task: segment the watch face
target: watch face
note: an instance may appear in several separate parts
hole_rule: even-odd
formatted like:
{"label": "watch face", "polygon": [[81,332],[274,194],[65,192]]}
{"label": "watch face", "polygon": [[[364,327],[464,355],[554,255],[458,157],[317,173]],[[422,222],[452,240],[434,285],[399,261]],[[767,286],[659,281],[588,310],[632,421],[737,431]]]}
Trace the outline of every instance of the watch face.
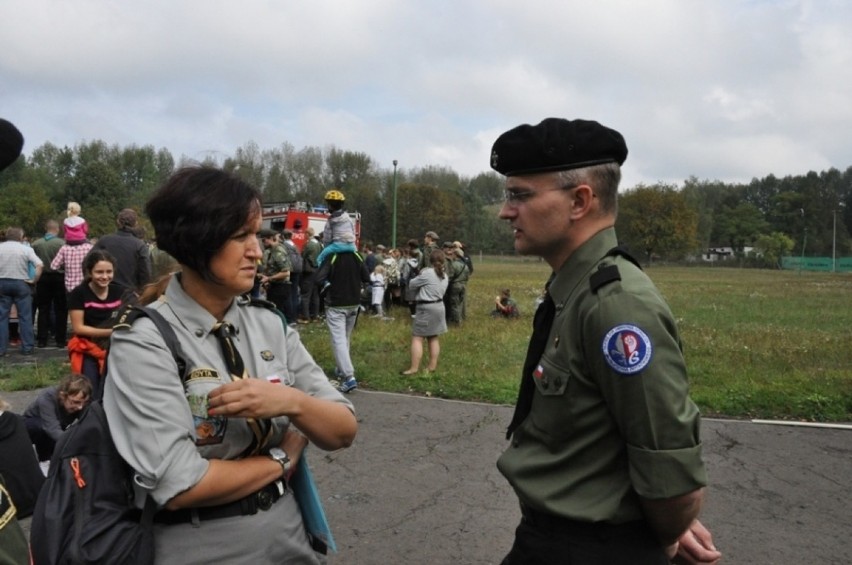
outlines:
{"label": "watch face", "polygon": [[279,448],[273,448],[269,450],[269,455],[275,459],[283,463],[289,462],[289,457],[286,452]]}

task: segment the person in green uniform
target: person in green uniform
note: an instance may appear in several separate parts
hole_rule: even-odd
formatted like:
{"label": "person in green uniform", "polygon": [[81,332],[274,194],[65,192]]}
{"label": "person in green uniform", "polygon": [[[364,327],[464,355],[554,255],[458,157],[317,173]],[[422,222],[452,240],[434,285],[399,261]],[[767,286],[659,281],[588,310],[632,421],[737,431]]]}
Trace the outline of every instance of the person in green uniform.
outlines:
{"label": "person in green uniform", "polygon": [[260,279],[261,284],[266,291],[266,298],[276,306],[285,316],[288,323],[296,323],[296,316],[292,308],[290,275],[291,263],[287,251],[279,240],[277,232],[269,229],[263,229],[258,233],[264,248],[262,263],[262,275]]}
{"label": "person in green uniform", "polygon": [[439,249],[438,244],[439,236],[433,231],[427,231],[424,236],[423,240],[423,244],[419,258],[419,262],[418,269],[421,270],[430,266],[430,258],[432,252]]}
{"label": "person in green uniform", "polygon": [[502,564],[619,564],[716,563],[721,555],[715,548],[709,531],[697,520],[707,480],[701,456],[698,409],[689,397],[686,368],[674,317],[657,289],[633,259],[619,248],[614,228],[617,209],[617,190],[628,149],[621,134],[594,121],[549,118],[534,126],[524,124],[502,134],[492,146],[491,167],[505,176],[505,202],[498,215],[512,226],[517,253],[542,257],[553,269],[546,296],[536,315],[515,413],[506,436],[512,441],[496,463],[519,497],[522,515],[513,546]]}
{"label": "person in green uniform", "polygon": [[443,250],[446,259],[445,266],[449,282],[444,298],[447,324],[460,325],[464,319],[464,304],[466,296],[466,287],[470,274],[467,264],[456,256],[455,249],[453,242],[448,241],[443,243]]}

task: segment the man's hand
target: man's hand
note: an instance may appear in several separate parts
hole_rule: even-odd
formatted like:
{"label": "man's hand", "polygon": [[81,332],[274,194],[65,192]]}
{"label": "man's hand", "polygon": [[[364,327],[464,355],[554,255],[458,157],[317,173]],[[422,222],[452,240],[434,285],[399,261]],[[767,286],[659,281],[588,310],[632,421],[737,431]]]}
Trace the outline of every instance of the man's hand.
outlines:
{"label": "man's hand", "polygon": [[676,545],[676,553],[672,559],[672,563],[679,565],[716,565],[720,560],[722,555],[714,546],[711,533],[696,519],[692,523],[688,529],[679,539]]}

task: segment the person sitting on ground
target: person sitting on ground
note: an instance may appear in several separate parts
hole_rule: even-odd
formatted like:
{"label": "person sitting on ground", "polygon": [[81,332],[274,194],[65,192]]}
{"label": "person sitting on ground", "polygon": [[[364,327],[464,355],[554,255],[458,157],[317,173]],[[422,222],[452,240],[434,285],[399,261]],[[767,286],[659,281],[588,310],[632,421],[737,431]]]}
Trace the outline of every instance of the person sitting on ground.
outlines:
{"label": "person sitting on ground", "polygon": [[39,461],[49,461],[52,455],[57,441],[62,434],[91,400],[92,396],[92,387],[88,379],[84,375],[76,373],[70,373],[63,378],[58,385],[44,389],[32,403],[28,406],[23,415],[27,431],[32,443],[35,447]]}
{"label": "person sitting on ground", "polygon": [[492,311],[491,315],[492,317],[515,318],[519,317],[520,313],[516,303],[511,297],[511,291],[507,288],[503,288],[499,296],[495,297],[495,310]]}
{"label": "person sitting on ground", "polygon": [[125,290],[113,282],[114,274],[114,259],[108,252],[96,249],[91,251],[84,261],[85,280],[69,293],[67,303],[72,329],[74,336],[68,343],[68,347],[72,370],[86,376],[91,382],[94,398],[101,398],[103,390],[101,379],[105,358],[105,352],[112,329],[112,320],[121,306]]}
{"label": "person sitting on ground", "polygon": [[67,208],[67,216],[63,221],[64,241],[69,245],[79,245],[87,241],[88,235],[88,224],[86,220],[80,216],[81,208],[80,204],[76,202],[69,202]]}

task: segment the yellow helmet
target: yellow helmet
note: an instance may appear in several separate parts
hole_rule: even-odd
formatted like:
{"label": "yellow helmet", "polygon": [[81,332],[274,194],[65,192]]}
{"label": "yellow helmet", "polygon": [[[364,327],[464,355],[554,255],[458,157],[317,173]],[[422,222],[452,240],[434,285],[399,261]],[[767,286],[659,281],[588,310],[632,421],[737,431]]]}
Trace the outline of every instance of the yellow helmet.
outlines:
{"label": "yellow helmet", "polygon": [[325,200],[334,201],[341,201],[341,202],[345,201],[345,197],[341,191],[333,189],[328,191],[325,195]]}

